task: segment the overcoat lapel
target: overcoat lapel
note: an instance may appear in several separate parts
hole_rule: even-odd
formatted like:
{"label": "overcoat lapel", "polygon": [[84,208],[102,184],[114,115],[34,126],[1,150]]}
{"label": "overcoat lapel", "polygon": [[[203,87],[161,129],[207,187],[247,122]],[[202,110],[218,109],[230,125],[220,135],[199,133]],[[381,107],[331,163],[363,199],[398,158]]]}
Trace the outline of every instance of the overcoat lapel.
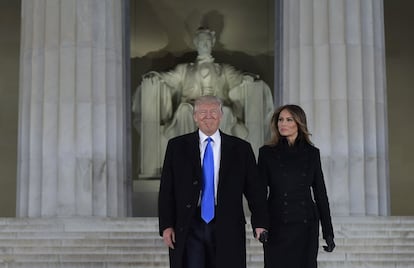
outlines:
{"label": "overcoat lapel", "polygon": [[[219,182],[217,194],[217,199],[219,200],[221,195],[222,189],[221,185],[223,185],[223,180],[224,180],[229,176],[228,174],[230,170],[232,165],[231,162],[233,158],[232,156],[231,156],[233,152],[232,147],[232,143],[231,139],[228,139],[228,136],[222,132],[220,132],[221,136],[221,154],[220,161],[219,178]],[[216,203],[220,204],[220,202],[219,201]]]}
{"label": "overcoat lapel", "polygon": [[221,152],[220,163],[220,167],[219,171],[220,173],[219,175],[220,179],[226,177],[227,171],[230,165],[229,164],[229,160],[230,162],[232,158],[231,155],[231,145],[225,134],[221,133]]}
{"label": "overcoat lapel", "polygon": [[[188,141],[188,147],[187,145],[188,151],[189,161],[191,161],[194,173],[201,180],[202,173],[201,166],[200,154],[199,143],[199,138],[198,131],[195,131],[190,137]],[[200,180],[199,183],[201,182]]]}

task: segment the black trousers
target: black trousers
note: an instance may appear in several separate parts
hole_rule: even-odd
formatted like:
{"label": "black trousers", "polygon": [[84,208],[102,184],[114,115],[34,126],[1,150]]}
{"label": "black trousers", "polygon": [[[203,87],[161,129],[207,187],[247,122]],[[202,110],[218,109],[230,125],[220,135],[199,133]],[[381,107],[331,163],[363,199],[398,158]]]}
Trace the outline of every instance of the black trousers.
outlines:
{"label": "black trousers", "polygon": [[215,225],[215,221],[214,219],[207,224],[201,218],[200,208],[198,209],[192,221],[192,223],[186,243],[184,258],[184,268],[216,268],[216,260]]}

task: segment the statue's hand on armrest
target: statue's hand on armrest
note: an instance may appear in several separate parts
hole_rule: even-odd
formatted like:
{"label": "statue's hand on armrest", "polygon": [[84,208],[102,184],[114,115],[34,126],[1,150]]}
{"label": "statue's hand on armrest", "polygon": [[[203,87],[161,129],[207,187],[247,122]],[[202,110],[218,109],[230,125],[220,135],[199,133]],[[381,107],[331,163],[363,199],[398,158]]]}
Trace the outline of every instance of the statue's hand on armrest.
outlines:
{"label": "statue's hand on armrest", "polygon": [[159,73],[154,71],[150,71],[152,72],[147,73],[142,76],[142,80],[141,87],[146,89],[153,90],[155,89],[153,88],[157,88],[159,89],[162,82],[163,81]]}
{"label": "statue's hand on armrest", "polygon": [[149,79],[156,78],[161,79],[161,77],[160,73],[159,73],[155,71],[151,71],[146,73],[141,77],[144,79]]}
{"label": "statue's hand on armrest", "polygon": [[260,78],[259,75],[247,72],[244,72],[243,75],[243,82],[253,82],[259,79]]}
{"label": "statue's hand on armrest", "polygon": [[146,87],[150,86],[151,87],[159,87],[163,80],[161,76],[158,72],[154,71],[150,71],[142,76],[142,86]]}

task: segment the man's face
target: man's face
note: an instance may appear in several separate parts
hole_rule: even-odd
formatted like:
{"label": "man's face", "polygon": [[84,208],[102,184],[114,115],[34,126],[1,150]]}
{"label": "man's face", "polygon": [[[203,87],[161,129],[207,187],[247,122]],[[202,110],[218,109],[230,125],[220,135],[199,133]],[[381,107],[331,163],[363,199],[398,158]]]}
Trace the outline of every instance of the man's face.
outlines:
{"label": "man's face", "polygon": [[201,103],[197,107],[193,117],[196,124],[201,131],[208,136],[212,135],[218,130],[222,116],[222,112],[219,105],[215,103]]}
{"label": "man's face", "polygon": [[197,49],[199,55],[210,55],[211,53],[213,44],[212,43],[212,39],[210,35],[211,34],[204,33],[200,33],[195,41],[195,45]]}

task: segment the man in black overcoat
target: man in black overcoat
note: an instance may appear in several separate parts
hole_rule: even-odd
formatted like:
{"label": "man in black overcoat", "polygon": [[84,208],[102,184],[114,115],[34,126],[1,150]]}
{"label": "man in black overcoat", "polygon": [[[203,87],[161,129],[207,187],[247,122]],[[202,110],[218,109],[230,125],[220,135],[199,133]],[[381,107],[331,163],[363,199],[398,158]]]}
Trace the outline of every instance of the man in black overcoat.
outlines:
{"label": "man in black overcoat", "polygon": [[[219,98],[211,96],[202,96],[195,101],[194,119],[198,127],[198,131],[173,138],[168,143],[160,182],[159,197],[159,231],[165,243],[169,248],[170,262],[170,268],[246,268],[246,239],[245,226],[246,222],[243,207],[243,195],[245,196],[251,213],[251,221],[256,239],[268,226],[268,221],[266,199],[266,190],[264,182],[259,178],[254,153],[249,143],[236,137],[225,134],[219,130],[220,121],[222,116],[222,104]],[[206,145],[205,141],[207,137],[211,137],[214,155],[215,173],[214,183],[215,187],[215,200],[214,217],[208,224],[200,217],[200,204],[203,194],[203,184],[202,161]]]}

